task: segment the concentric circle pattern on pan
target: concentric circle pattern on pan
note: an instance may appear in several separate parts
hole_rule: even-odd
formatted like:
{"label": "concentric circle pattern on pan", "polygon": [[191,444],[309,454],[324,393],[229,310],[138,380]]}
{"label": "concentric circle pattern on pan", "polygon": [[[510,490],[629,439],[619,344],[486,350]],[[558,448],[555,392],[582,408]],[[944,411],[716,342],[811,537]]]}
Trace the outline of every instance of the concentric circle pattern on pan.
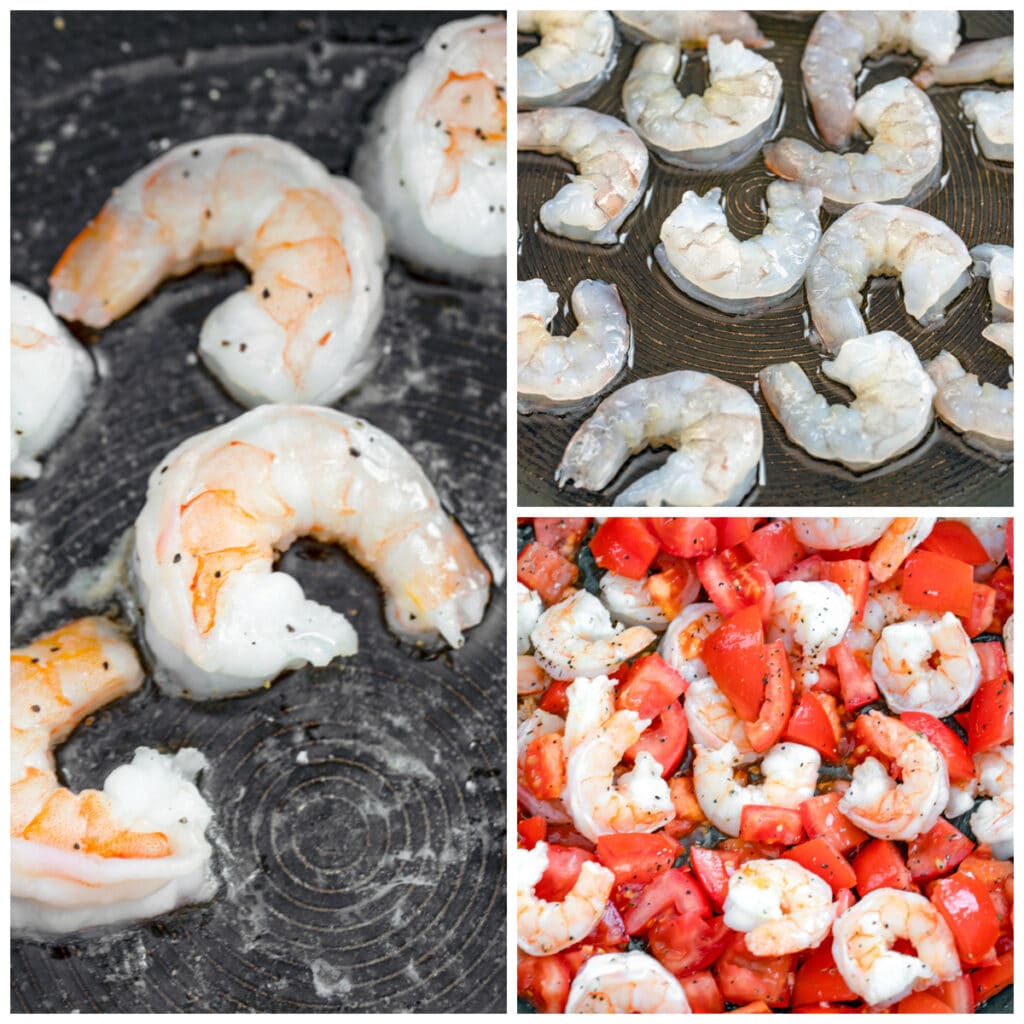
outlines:
{"label": "concentric circle pattern on pan", "polygon": [[[461,651],[430,659],[397,642],[384,623],[381,595],[374,581],[338,550],[300,541],[282,560],[312,596],[349,614],[360,636],[360,654],[328,668],[295,672],[254,696],[202,705],[164,697],[153,686],[96,714],[58,753],[66,781],[75,788],[97,785],[138,746],[199,747],[212,762],[200,785],[216,813],[214,831],[220,890],[211,904],[103,935],[58,942],[17,940],[12,949],[12,1008],[40,1012],[305,1011],[500,1011],[505,1004],[504,804],[504,598],[500,591]],[[376,100],[446,15],[64,15],[18,14],[14,19],[13,276],[41,294],[55,259],[116,185],[168,144],[227,131],[265,131],[295,142],[343,174]],[[29,528],[13,553],[12,631],[17,643],[83,609],[82,571],[100,567],[141,509],[148,473],[174,444],[241,412],[193,357],[200,325],[210,308],[245,281],[241,268],[210,269],[165,285],[146,304],[105,330],[92,350],[106,369],[83,418],[45,462],[43,479],[15,488],[12,517]],[[385,352],[371,383],[338,404],[386,430],[411,449],[491,567],[499,569],[504,552],[503,295],[428,283],[393,265],[386,281]]]}
{"label": "concentric circle pattern on pan", "polygon": [[[705,174],[681,171],[653,155],[649,195],[624,225],[624,241],[610,249],[570,242],[548,234],[538,223],[538,208],[559,189],[570,164],[557,158],[520,152],[518,162],[519,279],[541,276],[566,301],[577,281],[590,276],[618,284],[637,338],[634,365],[619,384],[677,369],[705,370],[751,391],[758,370],[769,363],[796,360],[829,401],[849,401],[849,393],[820,374],[821,354],[805,339],[810,317],[803,293],[764,316],[730,317],[687,298],[672,285],[653,257],[661,225],[689,188],[703,194],[716,185],[722,188],[730,226],[740,238],[760,234],[765,222],[762,205],[766,186],[772,179],[759,155],[738,172]],[[765,479],[746,500],[760,505],[1010,504],[1013,469],[968,446],[944,424],[935,426],[918,448],[892,463],[863,475],[808,457],[791,442],[759,396],[765,435]],[[976,155],[972,130],[958,110],[959,87],[934,87],[928,92],[943,122],[944,185],[918,206],[944,221],[971,246],[984,242],[1012,243],[1012,165],[999,165]],[[894,278],[876,278],[869,289],[867,322],[871,330],[893,329],[911,340],[923,360],[947,348],[978,378],[1003,386],[1009,381],[1009,357],[979,336],[991,317],[986,281],[976,281],[952,306],[941,326],[924,330],[905,313]],[[556,487],[553,473],[572,434],[592,410],[563,417],[536,414],[518,417],[518,497],[521,505],[610,505],[618,492],[665,457],[664,450],[634,457],[606,490],[598,494]],[[762,53],[777,65],[784,79],[784,116],[780,133],[815,142],[798,67],[812,19],[785,19],[757,12],[758,24],[775,45]],[[612,77],[585,105],[622,118],[621,89],[638,47],[623,40]],[[1011,12],[966,13],[960,29],[965,41],[1013,33]],[[894,56],[875,63],[860,83],[861,92],[884,80],[913,72],[917,58]],[[697,56],[689,61],[682,83],[685,91],[703,91],[707,65]],[[556,331],[572,327],[559,317]],[[825,227],[836,218],[823,213]]]}

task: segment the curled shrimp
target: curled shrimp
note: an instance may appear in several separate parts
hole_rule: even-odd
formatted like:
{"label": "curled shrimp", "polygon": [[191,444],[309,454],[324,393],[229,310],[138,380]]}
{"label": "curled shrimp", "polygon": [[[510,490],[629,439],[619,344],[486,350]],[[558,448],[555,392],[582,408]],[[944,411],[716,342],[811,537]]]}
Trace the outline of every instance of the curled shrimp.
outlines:
{"label": "curled shrimp", "polygon": [[923,63],[913,77],[914,83],[924,90],[934,84],[945,85],[969,84],[990,81],[1000,84],[1009,84],[1013,82],[1013,36],[1004,36],[961,45],[945,64]]}
{"label": "curled shrimp", "polygon": [[968,374],[955,356],[944,349],[938,356],[927,363],[926,368],[936,386],[935,409],[939,417],[954,430],[963,435],[966,442],[1003,460],[1013,459],[1013,384],[1003,388],[989,382],[980,382],[976,374]]}
{"label": "curled shrimp", "polygon": [[851,338],[843,343],[834,360],[822,362],[822,373],[848,387],[856,397],[849,405],[829,403],[823,395],[818,394],[801,366],[795,362],[768,365],[757,375],[766,402],[790,439],[815,458],[838,462],[856,471],[878,466],[915,447],[933,424],[932,403],[937,390],[911,344],[892,331],[881,331],[862,338]]}
{"label": "curled shrimp", "polygon": [[677,10],[631,11],[617,10],[612,12],[618,20],[626,36],[635,42],[658,42],[671,43],[679,48],[706,47],[711,36],[718,36],[724,43],[736,40],[749,47],[764,47],[772,45],[761,32],[754,19],[747,11],[683,11]]}
{"label": "curled shrimp", "polygon": [[524,585],[521,581],[516,581],[517,606],[517,653],[524,656],[531,647],[530,635],[544,609],[543,601],[539,594]]}
{"label": "curled shrimp", "polygon": [[561,799],[540,800],[524,782],[525,756],[532,741],[540,736],[563,733],[566,727],[566,720],[537,707],[524,719],[519,723],[517,731],[517,768],[518,800],[531,815],[539,816],[552,823],[568,823],[571,819]]}
{"label": "curled shrimp", "polygon": [[937,623],[941,617],[938,613],[910,607],[902,599],[901,580],[891,578],[881,583],[874,580],[869,581],[868,593],[860,621],[852,623],[844,639],[851,651],[862,652],[866,657],[868,663],[883,630],[891,624],[910,621],[932,624]]}
{"label": "curled shrimp", "polygon": [[293,145],[266,136],[226,134],[178,145],[128,178],[66,249],[50,276],[50,304],[60,316],[102,328],[131,310],[165,279],[214,261],[237,257],[254,275],[249,288],[226,299],[207,316],[200,333],[199,355],[233,397],[242,403],[301,401],[329,404],[361,381],[373,363],[371,342],[382,313],[384,246],[380,223],[351,183],[334,175]]}
{"label": "curled shrimp", "polygon": [[1013,163],[1014,159],[1013,145],[1014,103],[1012,90],[996,92],[989,90],[965,90],[960,97],[960,104],[967,120],[974,124],[976,141],[983,155],[990,160]]}
{"label": "curled shrimp", "polygon": [[989,845],[995,858],[1007,859],[1013,856],[1013,825],[1014,797],[1013,792],[1014,748],[1011,744],[985,750],[974,755],[974,762],[978,777],[978,792],[991,798],[982,802],[971,817],[970,824],[975,837],[978,841]]}
{"label": "curled shrimp", "polygon": [[191,780],[207,763],[198,750],[182,749],[174,756],[139,747],[132,762],[112,771],[102,789],[73,793],[58,782],[53,748],[65,740],[77,724],[104,705],[141,687],[144,676],[134,649],[116,627],[104,618],[85,618],[70,623],[11,653],[11,920],[14,928],[55,933],[161,915],[185,903],[207,901],[216,887],[210,872],[211,848],[204,833],[213,815]]}
{"label": "curled shrimp", "polygon": [[[650,596],[645,579],[638,580],[608,572],[601,577],[599,584],[602,600],[616,620],[631,626],[644,626],[656,633],[662,633],[668,628],[668,620],[662,608],[658,606]],[[694,591],[699,590],[699,581],[694,577]]]}
{"label": "curled shrimp", "polygon": [[639,950],[601,954],[588,958],[576,974],[569,991],[565,1012],[569,1014],[592,1013],[691,1013],[685,993],[679,981],[653,957]]}
{"label": "curled shrimp", "polygon": [[517,693],[521,696],[543,693],[551,682],[550,678],[531,655],[522,654],[517,657]]}
{"label": "curled shrimp", "polygon": [[808,686],[812,686],[818,679],[817,669],[824,664],[829,650],[841,641],[850,623],[853,613],[853,604],[849,596],[836,584],[830,582],[782,581],[775,585],[773,605],[766,632],[769,641],[781,640],[787,652],[797,665],[797,676]]}
{"label": "curled shrimp", "polygon": [[753,487],[762,452],[763,438],[760,415],[756,402],[745,390],[711,375],[692,371],[677,371],[629,383],[604,399],[593,414],[578,429],[568,445],[554,476],[560,488],[573,481],[577,487],[595,492],[603,489],[631,455],[649,447],[668,445],[677,449],[660,468],[638,479],[616,497],[615,505],[736,505]]}
{"label": "curled shrimp", "polygon": [[878,540],[868,559],[870,572],[874,580],[884,582],[895,574],[912,551],[928,537],[937,522],[937,517],[897,517],[890,522]]}
{"label": "curled shrimp", "polygon": [[565,722],[563,748],[566,758],[586,739],[597,732],[604,723],[610,719],[615,712],[615,683],[610,677],[604,675],[591,678],[579,677],[566,688],[568,710]]}
{"label": "curled shrimp", "polygon": [[827,228],[806,272],[806,294],[815,329],[826,347],[834,354],[843,341],[869,334],[860,310],[862,291],[871,275],[885,274],[900,276],[906,311],[924,326],[941,320],[946,306],[971,282],[967,270],[972,261],[965,244],[947,225],[926,213],[906,206],[865,203],[848,211]]}
{"label": "curled shrimp", "polygon": [[827,550],[845,550],[871,544],[880,538],[893,521],[892,517],[852,517],[843,516],[827,518],[794,517],[791,523],[798,540],[811,547]]}
{"label": "curled shrimp", "polygon": [[519,410],[524,413],[537,410],[562,414],[571,412],[609,386],[632,360],[633,334],[617,288],[603,281],[583,280],[573,288],[571,303],[578,327],[570,336],[553,336],[548,329],[558,310],[558,297],[540,278],[517,283],[517,385]]}
{"label": "curled shrimp", "polygon": [[725,43],[715,34],[708,39],[709,86],[703,94],[682,95],[675,81],[682,60],[678,46],[667,43],[650,43],[640,47],[623,88],[622,99],[627,121],[650,148],[673,165],[693,170],[726,170],[736,168],[748,160],[775,128],[782,99],[782,78],[774,64],[737,41]]}
{"label": "curled shrimp", "polygon": [[707,669],[700,656],[704,640],[722,624],[723,617],[715,605],[709,602],[687,604],[669,625],[658,648],[659,655],[689,683],[710,677]]}
{"label": "curled shrimp", "polygon": [[150,475],[146,503],[136,522],[134,571],[145,613],[145,638],[161,669],[157,682],[168,691],[203,698],[229,695],[262,686],[283,671],[309,662],[318,666],[357,650],[356,633],[342,614],[306,599],[296,579],[272,569],[276,554],[302,535],[342,544],[376,576],[387,597],[386,615],[391,628],[410,639],[434,641],[440,636],[454,646],[462,646],[462,631],[480,622],[488,599],[490,576],[459,527],[442,508],[436,493],[415,460],[394,439],[365,422],[330,409],[300,406],[264,406],[181,443]]}
{"label": "curled shrimp", "polygon": [[618,241],[618,230],[640,201],[648,179],[649,161],[647,149],[634,130],[616,118],[581,107],[549,108],[518,114],[518,148],[563,156],[577,166],[577,171],[555,196],[541,204],[540,222],[550,232],[570,239],[610,246]]}
{"label": "curled shrimp", "polygon": [[675,285],[691,297],[726,313],[761,312],[778,304],[796,292],[803,282],[805,271],[822,235],[818,215],[822,195],[817,188],[773,181],[767,188],[767,223],[761,235],[741,240],[730,231],[722,203],[721,188],[714,188],[702,197],[690,190],[663,223],[660,232],[661,243],[655,249],[656,258]]}
{"label": "curled shrimp", "polygon": [[694,743],[710,750],[718,750],[729,742],[735,747],[741,763],[755,760],[757,756],[749,740],[743,720],[739,718],[732,704],[711,676],[696,678],[688,687],[684,697],[684,707],[689,731]]}

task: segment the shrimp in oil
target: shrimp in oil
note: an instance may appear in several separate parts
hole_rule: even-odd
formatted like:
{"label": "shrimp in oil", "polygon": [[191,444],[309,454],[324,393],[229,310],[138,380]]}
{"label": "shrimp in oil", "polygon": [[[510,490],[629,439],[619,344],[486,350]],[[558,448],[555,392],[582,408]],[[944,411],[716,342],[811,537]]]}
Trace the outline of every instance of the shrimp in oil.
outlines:
{"label": "shrimp in oil", "polygon": [[937,388],[934,404],[937,415],[954,430],[963,435],[966,442],[1002,460],[1010,460],[1013,456],[1013,382],[1003,388],[989,382],[982,383],[975,374],[968,374],[954,355],[945,350],[926,364],[926,368]]}
{"label": "shrimp in oil", "polygon": [[681,983],[653,957],[639,950],[601,954],[589,958],[579,969],[571,985],[565,1010],[567,1014],[593,1013],[600,1014],[615,1013],[678,1014],[691,1012]]}
{"label": "shrimp in oil", "polygon": [[987,90],[965,90],[960,97],[960,105],[967,120],[973,124],[978,147],[988,160],[1014,163],[1013,137],[1014,119],[1014,93],[1012,89],[998,92]]}

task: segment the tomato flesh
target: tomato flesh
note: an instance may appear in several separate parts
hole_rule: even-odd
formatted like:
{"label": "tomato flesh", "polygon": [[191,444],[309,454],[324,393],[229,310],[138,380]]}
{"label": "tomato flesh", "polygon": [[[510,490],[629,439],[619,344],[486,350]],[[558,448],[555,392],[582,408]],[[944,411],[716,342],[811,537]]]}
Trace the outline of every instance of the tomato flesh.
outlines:
{"label": "tomato flesh", "polygon": [[792,704],[793,688],[788,657],[783,644],[780,640],[764,645],[761,654],[763,677],[763,699],[756,721],[745,723],[745,731],[754,751],[765,752],[780,739],[789,721]]}
{"label": "tomato flesh", "polygon": [[973,596],[973,567],[967,563],[933,551],[917,549],[910,554],[904,564],[901,594],[904,601],[912,607],[939,612],[950,611],[959,616],[968,616],[971,611]]}
{"label": "tomato flesh", "polygon": [[909,891],[916,890],[911,874],[898,847],[891,840],[873,839],[857,851],[852,861],[852,867],[856,877],[856,887],[862,897],[873,890],[881,888],[894,888]]}
{"label": "tomato flesh", "polygon": [[537,542],[557,552],[568,560],[577,556],[592,521],[590,518],[577,518],[534,518],[533,523],[535,538]]}
{"label": "tomato flesh", "polygon": [[681,762],[685,752],[688,735],[688,727],[686,715],[682,705],[678,701],[674,701],[653,720],[637,742],[627,749],[623,759],[634,762],[641,751],[649,753],[660,764],[662,777],[666,778],[674,772]]}
{"label": "tomato flesh", "polygon": [[783,740],[811,747],[819,752],[825,760],[834,761],[839,760],[835,732],[827,712],[816,693],[808,690],[804,692],[790,716],[783,735]]}
{"label": "tomato flesh", "polygon": [[631,517],[608,518],[598,528],[590,542],[590,549],[598,566],[618,575],[637,580],[645,576],[659,550],[659,542],[647,528],[643,519]]}
{"label": "tomato flesh", "polygon": [[660,873],[669,869],[680,852],[679,844],[663,834],[633,833],[617,833],[598,837],[596,848],[597,860],[614,872],[616,885],[627,882],[648,883]]}
{"label": "tomato flesh", "polygon": [[945,819],[940,817],[932,829],[909,842],[907,863],[914,881],[926,881],[948,873],[954,869],[974,848],[974,844]]}
{"label": "tomato flesh", "polygon": [[705,557],[714,553],[718,545],[718,534],[714,523],[707,519],[699,518],[687,518],[658,517],[647,520],[648,527],[657,538],[663,550],[672,555],[688,558]]}
{"label": "tomato flesh", "polygon": [[522,583],[539,594],[546,605],[558,603],[567,588],[574,584],[578,577],[578,567],[558,553],[536,542],[531,542],[524,547],[519,554],[517,562],[517,579]]}
{"label": "tomato flesh", "polygon": [[819,837],[794,846],[782,854],[783,858],[793,860],[828,882],[834,894],[838,894],[841,890],[853,888],[857,883],[857,877],[849,862],[833,847],[826,838]]}
{"label": "tomato flesh", "polygon": [[701,649],[701,658],[716,683],[729,700],[739,717],[745,722],[753,722],[757,719],[764,696],[765,685],[764,638],[761,616],[755,607],[746,607],[733,614],[706,638]]}
{"label": "tomato flesh", "polygon": [[900,721],[923,736],[938,749],[947,765],[950,780],[959,781],[974,778],[976,774],[974,764],[966,745],[955,732],[934,716],[921,712],[905,712],[899,715]]}
{"label": "tomato flesh", "polygon": [[984,883],[968,874],[957,872],[949,877],[938,879],[929,890],[929,898],[948,923],[956,941],[961,960],[965,964],[976,965],[992,950],[999,935],[999,925],[994,904]]}
{"label": "tomato flesh", "polygon": [[772,612],[774,585],[766,569],[751,561],[747,561],[734,549],[727,549],[697,563],[698,576],[710,599],[724,615],[730,616],[748,607],[756,607],[762,620],[766,622]]}

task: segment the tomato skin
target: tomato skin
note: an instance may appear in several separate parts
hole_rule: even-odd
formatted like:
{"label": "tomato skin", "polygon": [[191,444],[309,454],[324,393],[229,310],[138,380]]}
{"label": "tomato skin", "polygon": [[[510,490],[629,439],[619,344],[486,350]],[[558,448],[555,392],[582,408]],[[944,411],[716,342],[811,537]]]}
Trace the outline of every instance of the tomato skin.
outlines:
{"label": "tomato skin", "polygon": [[746,561],[732,548],[728,548],[711,557],[697,562],[697,574],[710,599],[723,615],[730,616],[752,605],[757,608],[762,621],[767,621],[771,614],[773,602],[774,585],[767,571],[755,562]]}
{"label": "tomato skin", "polygon": [[822,837],[826,838],[839,853],[846,854],[869,838],[868,834],[848,820],[837,807],[842,795],[838,791],[810,797],[802,803],[799,809],[806,834],[810,839]]}
{"label": "tomato skin", "polygon": [[689,821],[695,825],[700,824],[707,819],[696,797],[692,776],[673,776],[669,781],[670,794],[677,818]]}
{"label": "tomato skin", "polygon": [[558,954],[541,957],[530,956],[520,952],[517,967],[517,994],[527,1000],[541,1013],[563,1013],[567,1002],[571,981],[569,966],[564,957]]}
{"label": "tomato skin", "polygon": [[857,995],[849,988],[839,972],[832,954],[832,940],[830,935],[817,948],[813,950],[796,972],[792,996],[793,1007],[819,1003],[837,1003],[853,1001],[858,999]]}
{"label": "tomato skin", "polygon": [[796,862],[829,883],[835,895],[842,890],[853,888],[857,882],[857,877],[852,867],[829,842],[826,838],[819,837],[794,846],[783,853],[782,857]]}
{"label": "tomato skin", "polygon": [[732,704],[738,716],[745,722],[756,722],[764,696],[764,633],[760,614],[755,607],[746,607],[733,614],[705,639],[701,649],[701,657],[713,679]]}
{"label": "tomato skin", "polygon": [[929,880],[951,872],[974,848],[974,844],[945,819],[940,817],[933,828],[909,842],[907,863],[914,881],[920,882]]}
{"label": "tomato skin", "polygon": [[991,587],[985,584],[975,582],[972,586],[972,598],[970,614],[960,619],[969,637],[973,638],[989,630],[994,620],[996,601],[996,591]]}
{"label": "tomato skin", "polygon": [[578,554],[592,521],[590,517],[535,518],[533,524],[535,538],[537,542],[557,552],[567,559],[574,559]]}
{"label": "tomato skin", "polygon": [[725,1001],[743,1005],[762,1000],[770,1007],[782,1008],[790,1005],[790,994],[794,981],[795,955],[761,958],[751,955],[746,947],[744,933],[733,933],[728,946],[718,959],[713,969]]}
{"label": "tomato skin", "polygon": [[861,897],[876,889],[883,888],[893,888],[909,891],[918,891],[911,875],[896,844],[890,840],[872,839],[853,857],[852,867],[856,877],[856,886]]}
{"label": "tomato skin", "polygon": [[552,680],[538,704],[541,709],[564,718],[568,712],[568,699],[566,691],[574,680]]}
{"label": "tomato skin", "polygon": [[583,941],[586,944],[599,946],[605,949],[625,946],[628,941],[629,937],[619,911],[613,901],[609,900],[606,904],[600,919],[591,932]]}
{"label": "tomato skin", "polygon": [[794,742],[811,747],[819,752],[825,760],[838,761],[838,752],[835,733],[828,715],[818,696],[812,691],[808,690],[803,693],[797,705],[792,711],[782,737],[784,741]]}
{"label": "tomato skin", "polygon": [[655,517],[646,520],[648,527],[658,540],[663,550],[671,555],[687,558],[705,557],[714,553],[718,546],[718,534],[714,523],[708,519],[689,517],[676,518],[670,517]]}
{"label": "tomato skin", "polygon": [[837,584],[852,600],[854,607],[853,622],[860,622],[865,608],[870,580],[870,570],[867,562],[859,559],[846,558],[823,563],[820,580]]}
{"label": "tomato skin", "polygon": [[991,951],[999,935],[999,925],[994,904],[984,883],[968,874],[957,872],[947,878],[938,879],[929,889],[929,899],[948,923],[955,939],[962,963],[975,966]]}
{"label": "tomato skin", "polygon": [[746,541],[751,535],[762,519],[758,517],[718,517],[710,520],[715,526],[717,532],[720,548],[728,548],[736,546]]}
{"label": "tomato skin", "polygon": [[562,901],[575,884],[584,863],[597,860],[593,853],[576,846],[566,846],[555,843],[549,843],[547,852],[548,856],[548,864],[542,877],[535,887],[535,892],[539,899],[551,901]]}
{"label": "tomato skin", "polygon": [[754,751],[761,752],[767,751],[782,735],[788,723],[792,706],[793,686],[788,657],[783,644],[780,640],[764,645],[762,652],[764,696],[756,721],[745,723],[745,731]]}
{"label": "tomato skin", "polygon": [[659,550],[659,542],[647,528],[645,520],[634,517],[607,518],[598,528],[590,542],[590,549],[598,566],[619,575],[636,580],[643,579]]}
{"label": "tomato skin", "polygon": [[524,758],[523,781],[529,790],[540,800],[552,800],[560,798],[565,782],[565,769],[562,738],[559,733],[547,733],[535,737],[528,745]]}
{"label": "tomato skin", "polygon": [[723,909],[728,890],[729,879],[738,867],[748,858],[741,852],[730,850],[714,849],[692,846],[690,850],[690,860],[694,873],[714,907],[719,911]]}
{"label": "tomato skin", "polygon": [[725,924],[722,917],[707,917],[691,913],[685,913],[655,920],[648,932],[649,952],[673,974],[684,974],[710,967],[720,956],[734,934]]}
{"label": "tomato skin", "polygon": [[938,520],[926,540],[921,543],[920,548],[962,561],[974,566],[982,565],[990,560],[984,547],[967,524],[953,520]]}
{"label": "tomato skin", "polygon": [[525,585],[538,593],[546,605],[557,603],[561,598],[565,590],[576,582],[578,575],[578,567],[558,553],[535,541],[524,546],[518,555],[517,564],[517,579]]}
{"label": "tomato skin", "polygon": [[677,700],[664,709],[644,732],[638,741],[626,750],[624,756],[626,760],[635,761],[641,750],[651,754],[661,767],[662,778],[666,778],[674,772],[681,762],[685,752],[688,735],[688,724],[683,706]]}
{"label": "tomato skin", "polygon": [[935,717],[923,712],[906,712],[899,714],[900,721],[921,735],[937,748],[947,765],[950,779],[954,781],[970,779],[976,776],[975,766],[965,744],[955,732]]}
{"label": "tomato skin", "polygon": [[751,559],[760,565],[766,570],[773,581],[778,581],[805,557],[806,549],[797,539],[791,524],[784,520],[775,520],[757,529],[743,542],[742,546]]}
{"label": "tomato skin", "polygon": [[739,838],[753,842],[761,842],[775,845],[792,846],[800,842],[804,834],[799,811],[768,805],[747,805],[742,808]]}
{"label": "tomato skin", "polygon": [[1013,740],[1013,685],[1007,678],[993,680],[984,678],[975,694],[970,706],[966,728],[968,750],[972,755]]}
{"label": "tomato skin", "polygon": [[707,1013],[722,1013],[725,1009],[725,1004],[713,974],[707,970],[701,970],[687,975],[678,979],[683,989],[692,1013],[696,1014]]}
{"label": "tomato skin", "polygon": [[636,659],[629,667],[624,684],[619,687],[616,702],[618,709],[635,711],[641,719],[653,719],[679,698],[685,691],[687,684],[683,677],[656,653]]}
{"label": "tomato skin", "polygon": [[971,612],[973,588],[973,567],[967,563],[932,551],[916,549],[904,561],[901,593],[903,600],[912,607],[939,612],[951,611],[958,616],[968,616]]}
{"label": "tomato skin", "polygon": [[998,957],[995,964],[978,968],[971,973],[971,981],[976,1005],[982,1003],[1000,992],[1013,982],[1013,951],[1011,950]]}
{"label": "tomato skin", "polygon": [[963,974],[959,978],[933,986],[925,991],[946,1003],[954,1013],[972,1014],[975,1008],[973,992],[968,974]]}
{"label": "tomato skin", "polygon": [[547,822],[543,817],[535,816],[519,820],[517,827],[517,832],[522,841],[522,845],[527,849],[532,849],[536,843],[545,839],[547,834]]}
{"label": "tomato skin", "polygon": [[680,851],[679,843],[660,833],[618,833],[598,837],[596,845],[597,859],[614,873],[616,886],[628,882],[645,884],[653,880],[658,874],[671,868]]}
{"label": "tomato skin", "polygon": [[637,935],[644,932],[651,921],[669,911],[679,914],[712,917],[712,906],[691,872],[685,868],[670,868],[659,874],[649,883],[633,893],[623,911],[623,919],[629,935]]}

